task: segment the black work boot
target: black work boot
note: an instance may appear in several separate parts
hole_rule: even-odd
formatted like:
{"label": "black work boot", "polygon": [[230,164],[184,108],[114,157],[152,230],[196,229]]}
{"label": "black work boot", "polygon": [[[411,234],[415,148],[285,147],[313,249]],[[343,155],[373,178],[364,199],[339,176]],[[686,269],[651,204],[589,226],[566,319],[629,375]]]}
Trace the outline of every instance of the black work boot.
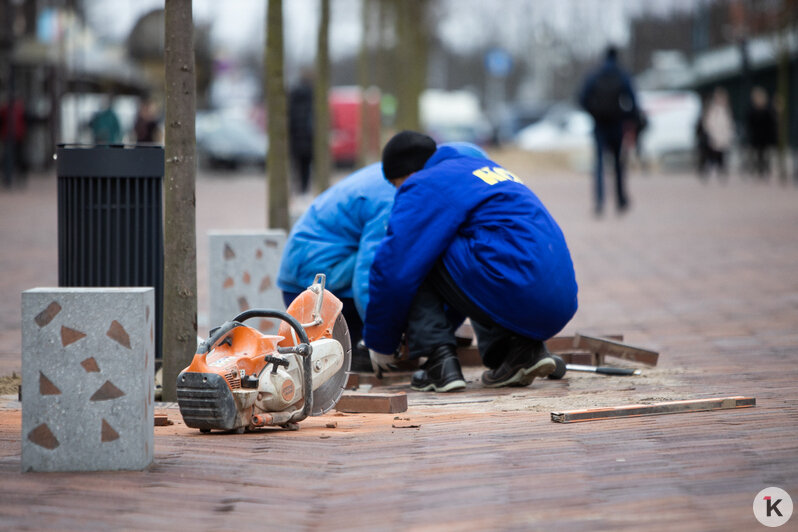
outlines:
{"label": "black work boot", "polygon": [[466,385],[456,353],[455,347],[451,345],[443,345],[437,347],[418,371],[414,373],[411,379],[411,388],[418,391],[450,392],[465,389]]}
{"label": "black work boot", "polygon": [[499,367],[486,371],[482,375],[483,385],[490,388],[509,386],[528,386],[537,377],[546,377],[556,369],[556,363],[546,348],[545,343],[541,341],[516,336],[511,339],[511,346],[507,356]]}

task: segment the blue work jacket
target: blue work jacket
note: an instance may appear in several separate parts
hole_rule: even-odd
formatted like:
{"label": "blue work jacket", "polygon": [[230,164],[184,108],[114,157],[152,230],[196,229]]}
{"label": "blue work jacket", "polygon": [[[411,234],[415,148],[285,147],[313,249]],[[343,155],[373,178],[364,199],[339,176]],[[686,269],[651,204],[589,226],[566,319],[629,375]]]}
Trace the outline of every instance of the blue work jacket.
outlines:
{"label": "blue work jacket", "polygon": [[[300,293],[309,286],[317,273],[326,273],[326,288],[341,298],[353,298],[359,314],[364,318],[369,298],[369,270],[378,246],[385,234],[396,190],[384,177],[381,163],[374,163],[353,173],[320,194],[292,228],[283,253],[277,283],[278,287],[285,292]],[[476,145],[463,142],[443,144],[470,156],[486,159],[487,155]]]}
{"label": "blue work jacket", "polygon": [[393,353],[404,330],[410,306],[419,287],[437,260],[441,259],[453,279],[468,297],[499,324],[524,336],[544,340],[560,332],[577,310],[577,286],[571,257],[562,231],[537,196],[515,176],[493,161],[460,155],[450,147],[440,147],[427,162],[424,169],[410,176],[398,189],[390,217],[387,234],[380,244],[371,267],[369,285],[370,296],[364,324],[364,340],[369,347],[381,353]]}
{"label": "blue work jacket", "polygon": [[309,286],[317,273],[326,273],[326,288],[341,298],[353,298],[359,313],[363,316],[368,302],[368,287],[369,269],[377,246],[385,233],[396,189],[383,178],[381,163],[374,163],[355,172],[318,196],[294,226],[288,238],[281,262],[277,283],[281,290],[288,292],[301,292]]}

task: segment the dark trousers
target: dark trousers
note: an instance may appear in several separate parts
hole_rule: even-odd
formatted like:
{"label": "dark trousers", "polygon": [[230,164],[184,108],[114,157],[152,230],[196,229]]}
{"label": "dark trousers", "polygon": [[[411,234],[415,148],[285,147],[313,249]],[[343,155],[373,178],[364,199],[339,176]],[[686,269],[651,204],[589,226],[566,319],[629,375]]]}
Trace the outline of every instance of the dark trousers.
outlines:
{"label": "dark trousers", "polygon": [[456,346],[455,331],[465,317],[469,317],[477,337],[479,351],[484,365],[493,369],[501,365],[512,341],[523,340],[533,341],[510,331],[498,324],[472,301],[456,284],[442,262],[438,261],[417,292],[410,309],[406,332],[409,355],[411,359],[427,356],[436,348],[443,345]]}
{"label": "dark trousers", "polygon": [[298,175],[300,192],[304,194],[309,191],[310,185],[312,158],[312,154],[294,154],[293,159],[295,168]]}
{"label": "dark trousers", "polygon": [[604,198],[604,152],[610,152],[614,163],[617,208],[622,209],[627,206],[628,201],[625,189],[624,161],[622,152],[623,130],[621,123],[595,127],[594,133],[596,148],[595,189],[595,205],[597,212],[603,208]]}

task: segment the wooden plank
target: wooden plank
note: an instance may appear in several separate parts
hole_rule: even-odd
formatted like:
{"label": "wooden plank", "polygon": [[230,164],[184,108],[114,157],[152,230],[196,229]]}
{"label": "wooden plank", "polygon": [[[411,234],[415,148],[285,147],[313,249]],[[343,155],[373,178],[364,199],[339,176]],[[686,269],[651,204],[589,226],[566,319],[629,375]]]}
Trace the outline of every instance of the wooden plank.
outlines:
{"label": "wooden plank", "polygon": [[604,356],[612,356],[626,360],[637,361],[652,366],[657,364],[659,354],[657,352],[625,344],[618,341],[601,338],[580,334],[574,335],[574,342],[573,347],[579,349],[595,352],[598,356],[598,363],[601,364]]}
{"label": "wooden plank", "polygon": [[561,357],[566,364],[598,365],[597,362],[597,358],[594,353],[587,351],[583,351],[571,349],[570,351],[554,353],[558,356]]}
{"label": "wooden plank", "polygon": [[740,396],[731,397],[665,402],[646,405],[641,404],[613,407],[578,410],[551,413],[551,418],[553,422],[563,423],[591,421],[605,419],[632,417],[717,410],[753,407],[756,402],[755,398]]}
{"label": "wooden plank", "polygon": [[[576,346],[574,342],[575,340],[575,336],[567,335],[562,335],[560,336],[556,336],[551,338],[545,342],[548,350],[553,353],[559,354],[562,352],[571,352]],[[619,341],[623,341],[623,334],[602,334],[597,336],[601,338],[609,339]]]}
{"label": "wooden plank", "polygon": [[475,346],[469,346],[465,347],[457,347],[457,354],[462,367],[478,367],[483,365],[482,360],[477,347]]}
{"label": "wooden plank", "polygon": [[408,409],[407,396],[404,392],[396,393],[363,393],[345,392],[335,407],[339,412],[356,413],[397,413],[404,412]]}

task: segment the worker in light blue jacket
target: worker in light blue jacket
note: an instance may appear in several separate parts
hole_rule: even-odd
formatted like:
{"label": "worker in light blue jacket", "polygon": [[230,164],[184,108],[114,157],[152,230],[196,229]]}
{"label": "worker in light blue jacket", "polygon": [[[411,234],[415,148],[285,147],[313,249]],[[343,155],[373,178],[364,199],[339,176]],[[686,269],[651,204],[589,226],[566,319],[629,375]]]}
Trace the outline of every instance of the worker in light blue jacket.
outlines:
{"label": "worker in light blue jacket", "polygon": [[[374,163],[355,172],[320,194],[292,228],[283,253],[277,284],[282,291],[286,306],[311,284],[317,272],[326,274],[326,287],[344,303],[343,312],[349,328],[353,347],[359,342],[369,297],[369,272],[377,247],[385,234],[396,190],[383,176],[382,163]],[[476,145],[463,142],[445,144],[457,151],[478,158],[486,159],[487,155]],[[367,352],[359,353],[354,348],[352,366],[354,371],[371,371],[372,367]]]}
{"label": "worker in light blue jacket", "polygon": [[457,322],[446,307],[472,319],[483,363],[490,369],[482,374],[482,383],[488,387],[529,385],[535,377],[548,376],[556,367],[543,342],[564,328],[577,309],[577,287],[572,261],[561,229],[536,195],[514,175],[493,161],[470,157],[445,146],[438,148],[430,137],[406,130],[393,137],[384,147],[382,159],[384,175],[397,189],[386,235],[379,246],[370,270],[369,299],[363,333],[375,367],[391,369],[401,336],[405,331],[410,358],[428,357],[424,365],[412,376],[411,387],[423,391],[452,391],[466,387],[455,351],[454,332]]}

